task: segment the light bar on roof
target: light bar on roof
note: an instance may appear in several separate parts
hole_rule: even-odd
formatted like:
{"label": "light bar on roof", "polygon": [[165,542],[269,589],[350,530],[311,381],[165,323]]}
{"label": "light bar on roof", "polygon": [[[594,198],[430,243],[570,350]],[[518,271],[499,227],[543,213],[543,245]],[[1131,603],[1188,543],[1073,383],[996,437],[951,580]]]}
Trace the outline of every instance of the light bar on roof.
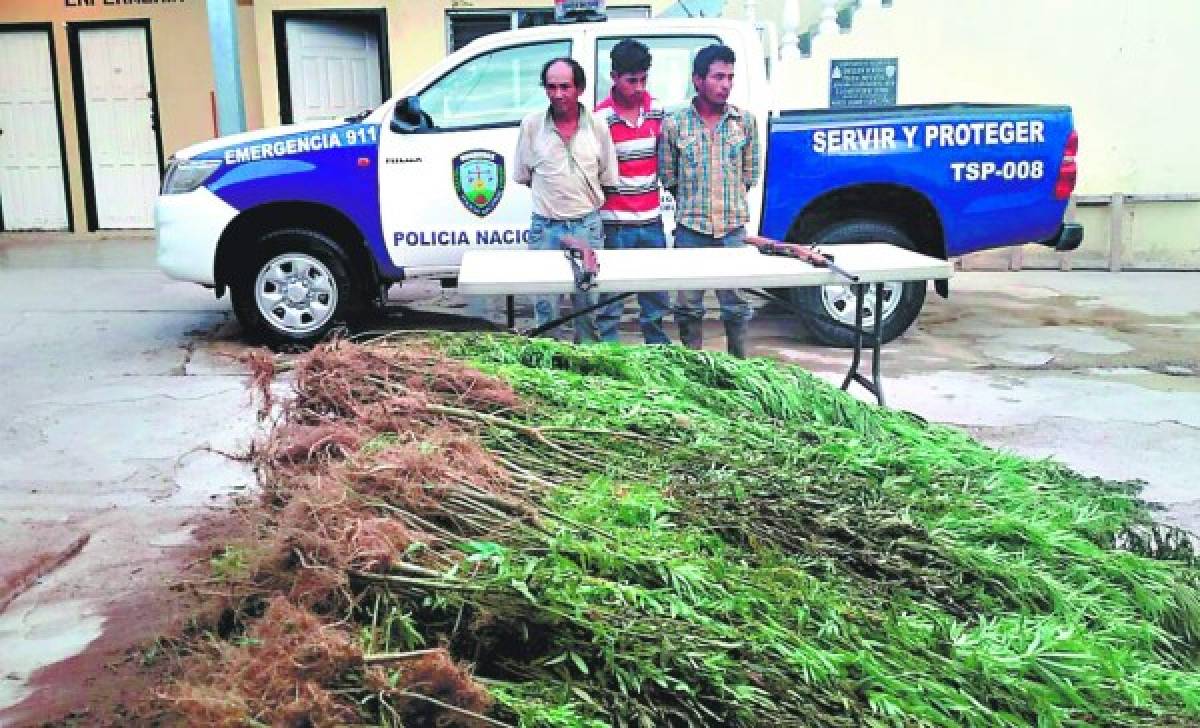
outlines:
{"label": "light bar on roof", "polygon": [[606,20],[606,0],[555,0],[555,21],[559,23],[580,22],[594,22]]}

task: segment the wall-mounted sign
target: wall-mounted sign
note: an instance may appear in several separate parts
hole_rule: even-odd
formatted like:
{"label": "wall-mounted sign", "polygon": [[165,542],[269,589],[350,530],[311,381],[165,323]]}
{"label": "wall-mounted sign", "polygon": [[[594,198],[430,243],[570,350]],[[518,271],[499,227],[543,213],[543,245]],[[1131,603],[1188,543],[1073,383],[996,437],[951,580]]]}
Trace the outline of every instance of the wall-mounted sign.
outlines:
{"label": "wall-mounted sign", "polygon": [[897,99],[898,58],[866,58],[864,59],[831,59],[829,107],[858,107],[895,106]]}

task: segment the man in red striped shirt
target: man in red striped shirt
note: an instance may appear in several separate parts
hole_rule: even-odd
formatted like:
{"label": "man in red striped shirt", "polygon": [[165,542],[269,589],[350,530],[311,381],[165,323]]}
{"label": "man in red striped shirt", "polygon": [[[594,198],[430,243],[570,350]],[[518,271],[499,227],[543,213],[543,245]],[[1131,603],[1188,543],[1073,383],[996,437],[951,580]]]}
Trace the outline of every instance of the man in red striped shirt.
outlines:
{"label": "man in red striped shirt", "polygon": [[[666,241],[661,215],[658,176],[657,143],[665,113],[645,89],[652,59],[647,45],[628,37],[617,43],[610,52],[612,85],[611,94],[596,106],[596,120],[607,124],[616,150],[619,181],[615,188],[605,188],[606,199],[599,211],[604,227],[606,249],[649,248],[666,248]],[[671,344],[663,326],[663,318],[670,305],[668,294],[664,291],[637,294],[640,310],[639,321],[646,344]],[[598,311],[596,325],[601,341],[617,341],[619,323],[624,307],[623,301],[618,301]]]}

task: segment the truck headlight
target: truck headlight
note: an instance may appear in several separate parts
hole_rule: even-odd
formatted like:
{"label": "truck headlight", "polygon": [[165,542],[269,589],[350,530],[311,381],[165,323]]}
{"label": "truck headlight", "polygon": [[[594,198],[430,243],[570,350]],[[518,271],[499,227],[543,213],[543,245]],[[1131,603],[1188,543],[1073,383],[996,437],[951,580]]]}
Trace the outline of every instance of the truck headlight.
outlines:
{"label": "truck headlight", "polygon": [[162,195],[189,193],[194,190],[206,181],[221,164],[219,160],[173,160],[169,164],[165,174],[162,186]]}

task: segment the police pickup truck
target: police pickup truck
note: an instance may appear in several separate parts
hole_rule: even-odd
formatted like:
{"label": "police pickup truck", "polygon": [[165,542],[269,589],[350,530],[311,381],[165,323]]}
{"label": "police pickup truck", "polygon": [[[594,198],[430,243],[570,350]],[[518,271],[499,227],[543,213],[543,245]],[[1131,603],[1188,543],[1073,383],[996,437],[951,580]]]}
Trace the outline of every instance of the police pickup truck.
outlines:
{"label": "police pickup truck", "polygon": [[[585,104],[593,104],[610,90],[609,51],[620,38],[636,37],[654,54],[649,89],[667,108],[689,102],[691,59],[699,48],[718,41],[734,48],[739,62],[731,102],[756,113],[764,133],[765,172],[759,188],[751,191],[752,228],[770,238],[827,245],[882,241],[942,258],[984,249],[1037,241],[1064,251],[1079,246],[1081,229],[1062,220],[1075,180],[1076,135],[1069,106],[957,104],[870,109],[797,111],[772,108],[767,57],[755,26],[735,21],[654,19],[549,26],[488,35],[448,56],[378,108],[349,119],[293,125],[218,138],[180,150],[171,159],[156,206],[158,264],[171,277],[231,291],[233,309],[249,335],[273,343],[307,343],[319,339],[336,323],[385,302],[389,286],[422,277],[453,283],[465,250],[525,247],[531,210],[530,191],[510,179],[520,119],[548,103],[538,81],[545,61],[570,54],[588,70]],[[834,286],[792,291],[809,334],[827,345],[847,345],[855,308],[851,289]],[[866,306],[867,326],[882,315],[885,340],[901,335],[914,320],[925,301],[925,283],[892,284]],[[946,281],[934,284],[946,296]]]}

